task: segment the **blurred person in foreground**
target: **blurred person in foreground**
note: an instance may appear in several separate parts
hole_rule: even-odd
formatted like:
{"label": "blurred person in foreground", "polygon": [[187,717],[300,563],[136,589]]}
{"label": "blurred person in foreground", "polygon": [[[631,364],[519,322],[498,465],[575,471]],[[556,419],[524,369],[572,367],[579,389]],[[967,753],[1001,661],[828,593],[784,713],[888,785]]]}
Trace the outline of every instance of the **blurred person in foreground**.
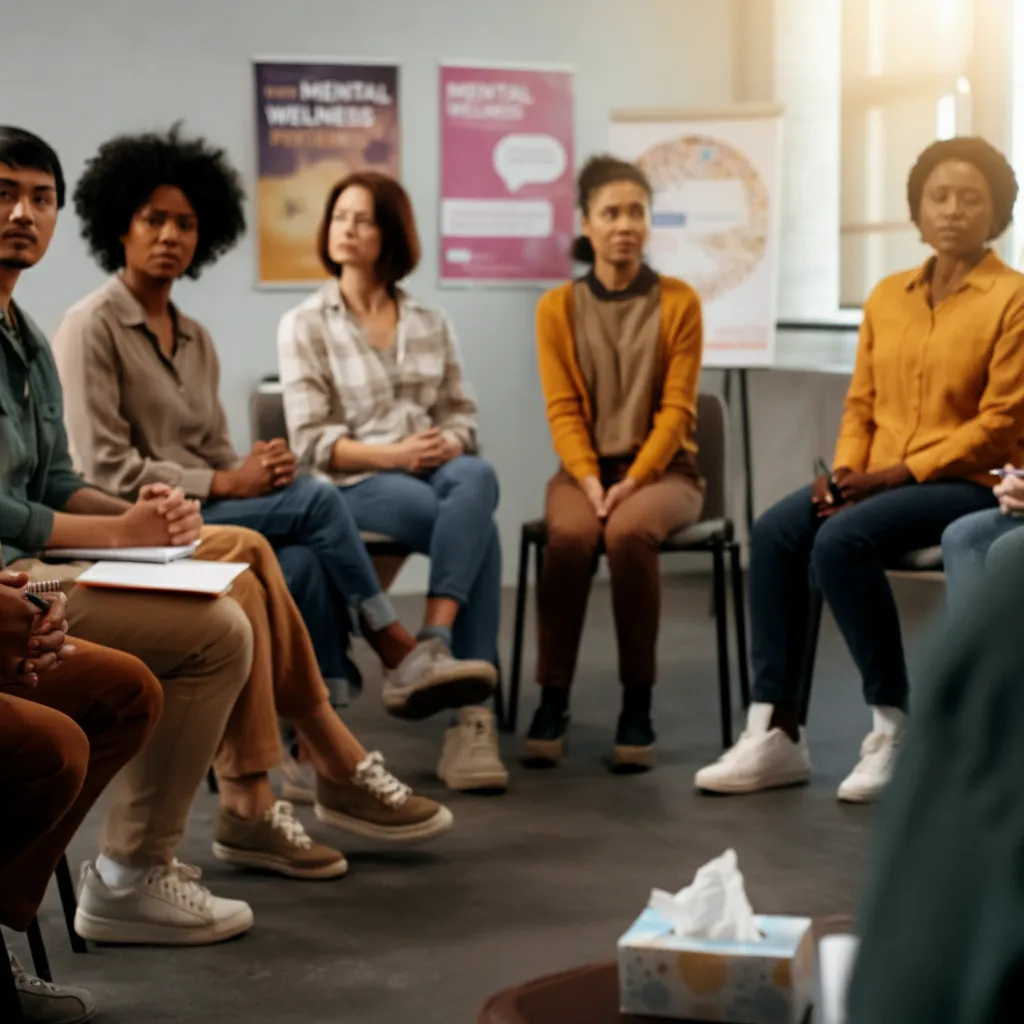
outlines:
{"label": "blurred person in foreground", "polygon": [[880,810],[870,881],[861,919],[861,945],[850,994],[850,1024],[1014,1024],[1024,1019],[1024,805],[1020,795],[1024,770],[1024,688],[1021,676],[1020,622],[1024,598],[1024,557],[1018,556],[995,565],[985,587],[976,590],[931,649],[920,677],[929,680],[915,703],[915,713],[893,782]]}

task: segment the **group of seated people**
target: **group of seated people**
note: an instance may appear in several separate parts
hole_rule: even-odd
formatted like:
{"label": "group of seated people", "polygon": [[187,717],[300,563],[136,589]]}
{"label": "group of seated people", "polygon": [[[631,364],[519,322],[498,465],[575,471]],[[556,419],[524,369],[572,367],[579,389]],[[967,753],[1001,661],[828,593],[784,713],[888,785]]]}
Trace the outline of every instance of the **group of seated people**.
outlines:
{"label": "group of seated people", "polygon": [[[344,726],[337,709],[359,683],[348,645],[359,634],[382,662],[386,711],[409,721],[452,710],[436,773],[455,792],[508,787],[489,701],[497,685],[501,574],[497,474],[479,453],[477,414],[447,315],[418,302],[400,285],[421,257],[411,201],[399,182],[368,170],[343,177],[327,196],[317,244],[328,282],[280,320],[277,341],[288,437],[258,442],[243,456],[232,447],[220,397],[217,353],[208,331],[171,302],[177,279],[197,276],[235,245],[245,228],[241,179],[222,151],[179,130],[113,138],[89,162],[72,195],[87,246],[110,280],[67,311],[50,344],[12,295],[20,274],[43,259],[66,196],[58,155],[31,132],[0,126],[0,546],[8,568],[0,578],[0,807],[11,826],[0,839],[0,924],[25,928],[67,843],[102,790],[109,791],[98,857],[83,865],[76,928],[84,938],[111,943],[202,945],[244,933],[254,921],[247,903],[213,896],[175,855],[197,787],[212,763],[220,786],[212,854],[221,861],[301,879],[334,879],[348,870],[342,851],[314,840],[271,786],[268,771],[283,765],[289,800],[309,802],[323,824],[388,843],[427,840],[452,827],[451,811],[405,786]],[[833,470],[763,514],[751,537],[750,596],[755,684],[746,730],[736,745],[695,777],[698,790],[736,794],[809,781],[810,765],[796,690],[813,572],[860,670],[874,724],[840,799],[870,802],[885,788],[906,720],[908,688],[898,617],[884,568],[902,553],[941,542],[958,601],[989,558],[1006,548],[1024,503],[1024,479],[991,472],[1024,462],[1024,280],[988,247],[1007,227],[1018,187],[1006,159],[981,139],[939,141],[920,156],[907,184],[911,216],[935,254],[922,268],[883,280],[868,301]],[[564,756],[569,703],[593,571],[600,549],[608,559],[623,692],[612,765],[633,770],[654,764],[653,695],[660,610],[659,545],[701,517],[704,490],[694,440],[703,337],[700,299],[692,288],[644,263],[654,192],[640,168],[606,155],[589,160],[578,179],[583,277],[544,294],[537,307],[538,368],[559,469],[546,488],[548,542],[538,587],[538,705],[525,742],[526,764],[553,764]],[[198,559],[248,564],[227,597],[215,601],[74,585],[87,562],[48,563],[46,549],[192,544]],[[423,624],[414,635],[400,621],[360,534],[382,534],[431,560]],[[29,1020],[85,1021],[91,1000],[79,990],[54,1017],[55,992],[17,969]],[[64,590],[44,613],[22,596],[27,582],[60,579]]]}

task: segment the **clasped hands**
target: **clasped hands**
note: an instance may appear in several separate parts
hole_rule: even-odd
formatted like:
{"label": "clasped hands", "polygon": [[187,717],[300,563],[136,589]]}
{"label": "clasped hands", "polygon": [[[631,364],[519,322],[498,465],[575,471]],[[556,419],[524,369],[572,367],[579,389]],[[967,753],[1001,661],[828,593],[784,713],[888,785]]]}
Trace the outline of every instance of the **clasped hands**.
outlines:
{"label": "clasped hands", "polygon": [[136,503],[118,517],[118,528],[115,546],[130,547],[171,546],[191,544],[198,539],[202,523],[200,502],[186,497],[182,489],[164,484],[150,484],[142,487]]}
{"label": "clasped hands", "polygon": [[463,444],[451,434],[445,432],[436,426],[408,437],[390,447],[391,456],[389,468],[413,474],[427,473],[447,463],[464,454]]}
{"label": "clasped hands", "polygon": [[46,599],[50,604],[49,611],[44,614],[24,598],[24,589],[28,582],[28,575],[5,570],[0,572],[0,686],[9,685],[36,686],[40,676],[75,654],[75,647],[67,642],[66,599],[63,593],[47,594]]}
{"label": "clasped hands", "polygon": [[[994,494],[999,502],[999,508],[1005,515],[1024,516],[1024,478],[1014,475],[1006,475],[994,489]],[[1013,470],[1014,466],[1006,465],[1004,470]]]}
{"label": "clasped hands", "polygon": [[[901,463],[886,469],[872,472],[858,472],[846,467],[837,468],[831,475],[822,474],[814,481],[811,500],[818,517],[826,518],[835,514],[848,504],[856,503],[881,492],[899,487],[911,481],[913,477],[905,464]],[[833,495],[833,489],[838,490],[839,500]]]}
{"label": "clasped hands", "polygon": [[263,496],[288,486],[294,481],[297,473],[297,458],[283,438],[276,438],[269,441],[259,441],[255,443],[250,453],[235,469],[217,471],[211,486],[211,497],[243,499]]}
{"label": "clasped hands", "polygon": [[585,477],[579,484],[599,519],[603,521],[608,519],[617,508],[636,492],[638,485],[635,479],[627,477],[605,490],[599,478],[595,476]]}

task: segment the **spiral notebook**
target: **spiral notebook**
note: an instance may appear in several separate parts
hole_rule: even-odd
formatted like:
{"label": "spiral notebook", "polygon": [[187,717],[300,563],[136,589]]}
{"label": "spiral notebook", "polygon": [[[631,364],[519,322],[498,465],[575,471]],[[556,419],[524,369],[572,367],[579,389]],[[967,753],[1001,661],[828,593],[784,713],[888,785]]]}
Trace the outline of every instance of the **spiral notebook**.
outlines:
{"label": "spiral notebook", "polygon": [[197,541],[189,545],[157,547],[97,548],[62,548],[50,549],[43,552],[43,559],[50,561],[111,561],[141,563],[164,564],[192,557],[201,542]]}
{"label": "spiral notebook", "polygon": [[202,595],[216,597],[228,592],[236,578],[249,567],[246,563],[227,563],[192,560],[178,560],[162,564],[115,561],[99,561],[76,578],[78,586]]}

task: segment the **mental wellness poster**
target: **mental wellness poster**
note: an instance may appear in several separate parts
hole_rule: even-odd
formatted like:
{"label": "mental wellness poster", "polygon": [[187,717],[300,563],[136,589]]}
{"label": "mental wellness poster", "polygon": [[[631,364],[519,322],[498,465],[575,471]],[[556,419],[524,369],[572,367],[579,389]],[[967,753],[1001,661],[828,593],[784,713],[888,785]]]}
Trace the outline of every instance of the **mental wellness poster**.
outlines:
{"label": "mental wellness poster", "polygon": [[511,66],[444,62],[440,74],[441,148],[440,275],[443,284],[532,284],[563,280],[571,274],[570,248],[574,234],[574,79],[570,69],[525,65]]}
{"label": "mental wellness poster", "polygon": [[393,64],[363,63],[306,63],[265,58],[254,61],[257,156],[256,216],[258,231],[258,282],[267,287],[307,286],[322,281],[325,274],[318,257],[316,239],[327,193],[340,178],[357,169],[373,169],[398,177],[400,160],[399,144],[398,67]]}

